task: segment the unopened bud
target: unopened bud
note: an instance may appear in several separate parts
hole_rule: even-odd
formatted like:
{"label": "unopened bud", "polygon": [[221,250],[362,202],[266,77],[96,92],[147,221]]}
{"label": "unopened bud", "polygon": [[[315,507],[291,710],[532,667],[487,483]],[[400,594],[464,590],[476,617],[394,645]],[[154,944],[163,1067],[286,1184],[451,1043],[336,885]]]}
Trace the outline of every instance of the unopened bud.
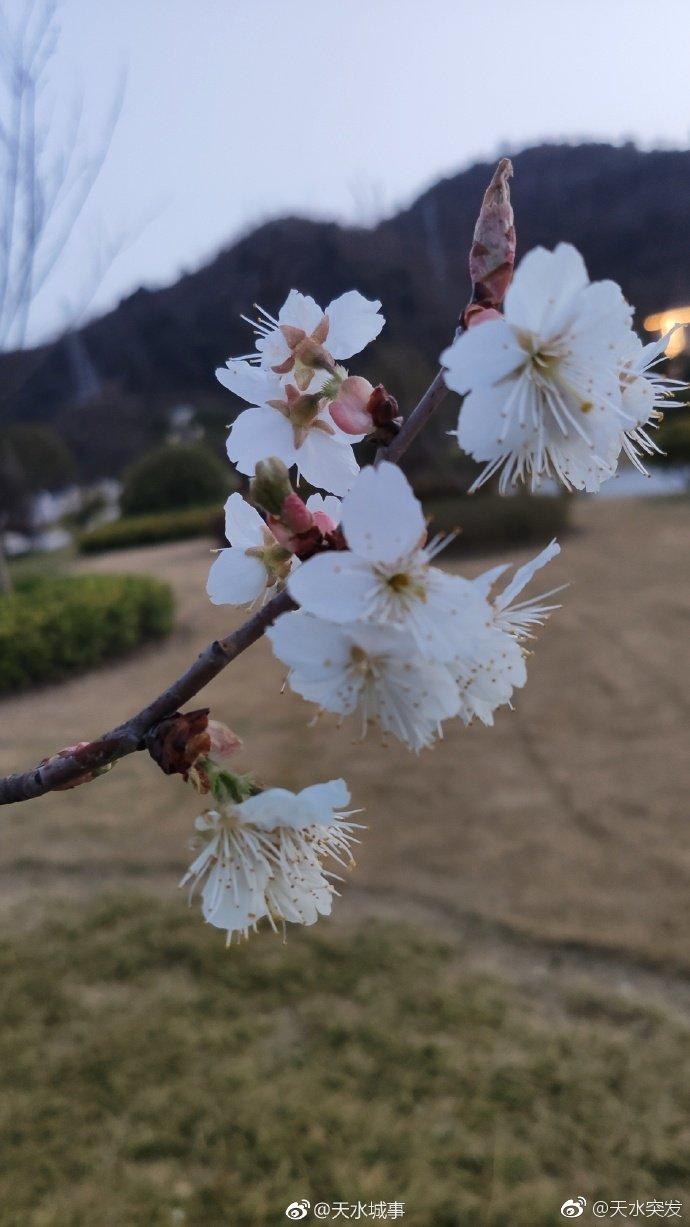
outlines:
{"label": "unopened bud", "polygon": [[211,738],[208,728],[209,709],[201,709],[184,713],[177,712],[160,722],[148,731],[144,738],[144,743],[151,756],[165,774],[181,774],[186,779],[190,771],[199,758],[207,758],[211,748]]}
{"label": "unopened bud", "polygon": [[399,420],[399,408],[397,400],[387,391],[383,385],[379,384],[372,391],[367,408],[375,428],[388,427]]}
{"label": "unopened bud", "polygon": [[242,742],[235,732],[222,722],[209,719],[207,729],[210,736],[210,750],[213,755],[223,758],[228,757],[238,751],[242,747]]}
{"label": "unopened bud", "polygon": [[[315,518],[309,512],[310,520],[309,526],[301,531],[296,531],[286,526],[283,521],[273,517],[268,517],[268,526],[275,537],[283,549],[287,561],[293,555],[301,559],[307,558],[320,549],[322,542],[323,534]],[[284,567],[284,579],[289,573],[289,564]]]}
{"label": "unopened bud", "polygon": [[206,793],[211,789],[208,774],[209,755],[212,751],[220,757],[227,757],[241,747],[242,742],[228,726],[220,722],[209,720],[209,709],[201,709],[185,713],[176,712],[149,730],[144,739],[144,743],[151,756],[165,774],[180,774],[186,782],[190,782],[201,793]]}
{"label": "unopened bud", "polygon": [[336,397],[329,406],[330,414],[338,426],[346,433],[356,435],[368,435],[383,429],[388,429],[399,420],[399,411],[396,399],[380,384],[374,387],[364,377],[350,376],[343,381]]}
{"label": "unopened bud", "polygon": [[510,199],[509,180],[513,173],[512,162],[504,157],[499,163],[485,194],[475,228],[469,263],[473,288],[472,303],[495,308],[499,307],[502,303],[512,278],[515,259],[516,241],[513,212]]}
{"label": "unopened bud", "polygon": [[[69,790],[89,782],[111,770],[114,764],[109,763],[98,768],[88,769],[68,782],[53,786],[53,791]],[[42,760],[39,766],[46,766],[54,764],[63,759],[73,756],[79,758],[82,752],[90,748],[91,743],[83,741],[62,749],[55,754]]]}
{"label": "unopened bud", "polygon": [[341,430],[348,434],[358,435],[367,434],[372,430],[372,420],[368,407],[370,398],[374,390],[370,382],[361,376],[349,376],[340,383],[336,397],[329,403],[329,411],[333,419]]}
{"label": "unopened bud", "polygon": [[280,517],[282,506],[292,492],[292,488],[287,467],[281,460],[275,457],[271,457],[257,463],[254,476],[250,483],[250,496],[255,503],[262,507],[272,516]]}
{"label": "unopened bud", "polygon": [[312,527],[314,520],[312,514],[298,494],[293,491],[284,499],[280,513],[280,521],[291,533],[302,533],[307,531]]}

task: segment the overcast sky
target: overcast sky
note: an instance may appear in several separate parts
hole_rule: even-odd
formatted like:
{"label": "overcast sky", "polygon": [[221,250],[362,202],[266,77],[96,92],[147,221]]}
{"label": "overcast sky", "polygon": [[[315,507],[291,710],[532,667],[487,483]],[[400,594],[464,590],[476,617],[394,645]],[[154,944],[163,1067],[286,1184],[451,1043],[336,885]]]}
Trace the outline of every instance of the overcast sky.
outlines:
{"label": "overcast sky", "polygon": [[[80,89],[85,99],[85,127],[95,140],[123,69],[128,70],[125,102],[110,153],[85,219],[35,317],[34,338],[58,327],[88,279],[97,235],[129,234],[130,244],[111,266],[90,309],[104,310],[140,284],[160,285],[197,266],[244,229],[286,211],[366,222],[407,202],[431,182],[505,146],[516,148],[541,140],[596,138],[686,147],[690,138],[690,0],[499,0],[139,0],[61,0],[61,41],[50,75],[58,115]],[[16,19],[26,0],[5,0],[5,12]]]}

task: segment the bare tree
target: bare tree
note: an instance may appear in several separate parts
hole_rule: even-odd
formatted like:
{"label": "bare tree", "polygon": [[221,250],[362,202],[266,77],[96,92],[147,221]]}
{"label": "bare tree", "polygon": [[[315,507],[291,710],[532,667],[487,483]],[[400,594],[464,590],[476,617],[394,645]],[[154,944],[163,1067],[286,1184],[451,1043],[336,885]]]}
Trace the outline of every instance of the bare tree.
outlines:
{"label": "bare tree", "polygon": [[[23,0],[19,17],[12,20],[0,4],[0,351],[26,346],[33,304],[55,271],[82,218],[84,209],[108,154],[122,105],[124,80],[120,84],[106,120],[95,142],[90,146],[84,132],[82,99],[77,97],[65,119],[50,92],[50,71],[59,43],[58,0]],[[90,287],[82,288],[81,301],[71,306],[74,318],[83,311],[116,251],[101,251],[92,271]],[[9,572],[0,560],[0,590],[7,590]],[[0,523],[0,555],[3,551],[3,531]]]}
{"label": "bare tree", "polygon": [[83,131],[83,101],[77,97],[64,123],[49,89],[51,64],[59,47],[58,0],[25,0],[21,17],[12,24],[0,5],[0,348],[20,348],[25,345],[32,306],[58,264],[76,228],[109,151],[122,104],[123,86],[121,82],[104,126],[91,149]]}

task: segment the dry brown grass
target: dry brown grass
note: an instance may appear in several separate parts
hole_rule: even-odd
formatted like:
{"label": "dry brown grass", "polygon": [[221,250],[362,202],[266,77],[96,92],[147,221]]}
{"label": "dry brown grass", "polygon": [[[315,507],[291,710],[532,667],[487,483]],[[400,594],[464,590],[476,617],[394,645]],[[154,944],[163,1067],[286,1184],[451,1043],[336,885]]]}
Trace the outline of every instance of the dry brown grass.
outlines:
{"label": "dry brown grass", "polygon": [[[688,742],[690,654],[690,573],[687,556],[690,504],[577,501],[573,531],[547,582],[571,582],[561,610],[539,637],[526,690],[518,696],[515,713],[499,712],[495,728],[448,726],[446,742],[417,761],[396,745],[383,751],[375,738],[361,746],[327,719],[309,728],[310,708],[291,693],[280,694],[281,672],[265,642],[252,649],[209,687],[202,698],[245,739],[241,769],[254,769],[264,781],[295,787],[344,773],[369,823],[356,873],[338,905],[337,920],[346,922],[366,914],[407,915],[444,930],[533,937],[541,948],[573,946],[620,953],[627,959],[688,969],[687,934],[690,915],[690,834],[685,803],[690,789]],[[105,884],[172,893],[185,860],[196,798],[178,782],[161,777],[143,754],[127,760],[97,784],[4,811],[1,870],[5,902],[34,903],[51,895],[99,892]],[[173,583],[179,603],[179,627],[167,643],[83,678],[0,704],[2,770],[24,767],[58,746],[96,734],[130,713],[174,676],[206,641],[233,626],[234,614],[208,605],[203,591],[209,546],[194,541],[85,560],[80,569],[149,572]],[[24,909],[11,909],[18,922]]]}
{"label": "dry brown grass", "polygon": [[[359,861],[330,922],[291,934],[286,948],[269,933],[230,953],[176,892],[197,802],[190,789],[161,775],[143,754],[131,757],[94,785],[3,810],[0,1044],[0,1224],[4,1227],[140,1227],[272,1227],[292,1198],[402,1198],[410,1227],[548,1227],[565,1196],[680,1197],[688,1181],[687,1072],[690,965],[686,947],[690,894],[688,711],[690,579],[686,559],[690,505],[577,502],[574,531],[548,582],[571,581],[562,610],[542,633],[516,713],[500,712],[495,729],[449,727],[446,742],[418,761],[396,746],[358,745],[326,719],[309,729],[307,704],[280,689],[281,671],[264,642],[245,654],[203,696],[246,739],[240,767],[292,787],[344,773],[369,822]],[[172,582],[178,597],[179,626],[167,643],[75,681],[0,704],[0,769],[16,768],[123,718],[177,674],[199,648],[234,622],[203,597],[208,546],[193,542],[84,561],[84,570],[151,572]]]}

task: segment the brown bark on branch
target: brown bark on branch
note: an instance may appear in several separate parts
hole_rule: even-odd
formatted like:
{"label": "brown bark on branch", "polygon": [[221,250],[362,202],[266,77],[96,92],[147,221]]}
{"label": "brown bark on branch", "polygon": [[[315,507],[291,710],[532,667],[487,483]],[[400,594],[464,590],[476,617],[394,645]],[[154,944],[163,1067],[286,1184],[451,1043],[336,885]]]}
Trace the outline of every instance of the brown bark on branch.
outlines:
{"label": "brown bark on branch", "polygon": [[286,592],[282,591],[232,634],[207,646],[188,670],[147,706],[123,723],[72,754],[60,757],[27,773],[12,775],[0,780],[0,804],[14,803],[42,795],[85,773],[99,769],[141,748],[144,736],[152,728],[192,698],[237,656],[262,636],[267,627],[282,613],[296,607]]}

